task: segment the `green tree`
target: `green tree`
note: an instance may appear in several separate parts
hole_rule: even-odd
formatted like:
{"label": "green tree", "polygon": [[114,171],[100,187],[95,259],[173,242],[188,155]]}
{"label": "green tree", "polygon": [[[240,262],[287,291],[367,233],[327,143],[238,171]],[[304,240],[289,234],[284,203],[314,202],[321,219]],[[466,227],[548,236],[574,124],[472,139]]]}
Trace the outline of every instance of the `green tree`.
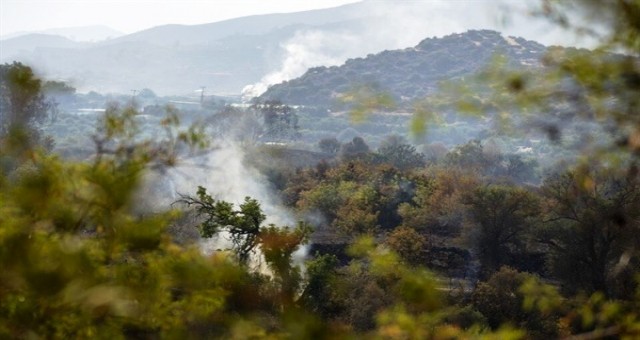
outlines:
{"label": "green tree", "polygon": [[490,327],[496,329],[506,323],[514,323],[519,327],[526,329],[533,338],[550,337],[557,337],[559,332],[558,326],[559,316],[555,313],[544,314],[537,310],[527,310],[523,309],[527,296],[521,287],[526,284],[530,286],[535,285],[540,288],[539,280],[530,274],[520,272],[508,267],[502,267],[485,281],[478,284],[471,297],[472,305],[485,316]]}
{"label": "green tree", "polygon": [[458,146],[456,148],[448,153],[445,158],[445,164],[454,167],[458,167],[462,169],[471,170],[471,169],[480,173],[483,173],[486,168],[492,164],[492,163],[487,157],[484,152],[483,147],[479,140],[473,140]]}
{"label": "green tree", "polygon": [[[30,67],[18,62],[0,65],[0,147],[23,155],[29,151],[32,145],[42,145],[49,149],[53,149],[53,142],[50,138],[43,141],[38,125],[46,119],[48,114],[54,106],[45,97],[42,90],[42,82],[34,73]],[[18,157],[10,161],[6,157],[1,161],[2,165],[0,171],[9,171],[17,166]]]}
{"label": "green tree", "polygon": [[517,260],[526,250],[526,237],[535,225],[535,218],[540,214],[539,199],[535,195],[525,189],[509,186],[489,185],[478,188],[469,195],[467,202],[470,206],[470,218],[477,226],[475,245],[481,262],[481,273],[486,277],[497,270],[502,266],[508,264],[514,264]]}
{"label": "green tree", "polygon": [[345,143],[340,147],[339,155],[342,160],[347,160],[366,159],[369,155],[370,149],[364,140],[360,137],[354,137],[351,142]]}
{"label": "green tree", "polygon": [[378,148],[377,152],[379,159],[378,161],[390,164],[401,170],[406,170],[423,167],[426,164],[425,157],[422,153],[417,152],[415,147],[407,143],[403,139],[396,136],[390,136],[382,142],[380,147]]}
{"label": "green tree", "polygon": [[[106,337],[110,338],[174,336],[179,337],[208,337],[219,332],[220,327],[229,329],[236,319],[228,313],[235,302],[252,291],[249,274],[220,255],[205,257],[197,248],[177,246],[165,231],[178,215],[174,211],[150,216],[132,216],[135,195],[142,173],[164,153],[154,148],[159,144],[141,141],[136,145],[131,144],[127,112],[112,111],[96,134],[96,139],[102,140],[104,148],[90,161],[83,163],[66,162],[32,148],[33,156],[24,162],[23,167],[9,176],[0,173],[0,265],[3,269],[0,273],[0,338],[42,337],[61,338]],[[11,158],[11,150],[2,147],[0,154]]]}
{"label": "green tree", "polygon": [[239,205],[240,210],[234,210],[234,204],[228,202],[213,199],[207,192],[205,188],[199,186],[195,198],[184,194],[178,202],[184,204],[188,207],[193,206],[198,217],[204,219],[199,225],[199,229],[202,237],[210,238],[222,231],[228,232],[234,247],[233,249],[240,263],[247,264],[251,256],[255,251],[259,244],[259,237],[262,224],[266,218],[262,211],[258,202],[250,197],[246,197],[243,203]]}
{"label": "green tree", "polygon": [[76,93],[76,89],[68,84],[64,82],[60,81],[46,81],[42,86],[42,90],[45,94],[50,95],[72,95]]}
{"label": "green tree", "polygon": [[336,318],[340,308],[340,304],[334,301],[334,292],[332,286],[337,278],[337,271],[339,264],[337,257],[335,255],[327,254],[323,255],[315,254],[314,258],[309,259],[306,263],[307,277],[305,289],[301,295],[300,300],[301,304],[310,310],[326,319],[331,319]]}
{"label": "green tree", "polygon": [[638,235],[640,228],[640,182],[637,174],[617,174],[611,171],[582,169],[556,174],[545,179],[543,190],[546,201],[547,222],[539,229],[538,239],[548,247],[549,266],[554,276],[562,280],[564,290],[573,293],[581,290],[591,293],[599,291],[610,297],[629,298],[635,289],[633,276],[637,274],[637,269],[633,269],[640,261],[640,254],[637,250],[637,246],[640,242]]}
{"label": "green tree", "polygon": [[318,145],[321,151],[331,155],[335,155],[340,149],[341,145],[339,141],[335,138],[324,138],[319,141]]}
{"label": "green tree", "polygon": [[33,128],[33,124],[41,122],[45,119],[48,110],[50,106],[46,100],[42,92],[42,81],[36,76],[30,67],[18,62],[11,64],[6,64],[0,65],[0,136],[4,136],[13,130],[29,130]]}
{"label": "green tree", "polygon": [[344,203],[337,209],[337,216],[332,225],[339,231],[347,235],[355,235],[373,231],[377,224],[378,218],[377,203],[376,205],[377,195],[376,190],[370,186],[366,185],[360,185],[353,183],[345,182],[339,184],[339,195],[344,198]]}
{"label": "green tree", "polygon": [[410,202],[400,204],[397,211],[402,218],[402,224],[428,234],[445,238],[454,238],[460,235],[468,209],[464,202],[464,198],[471,192],[476,189],[479,184],[478,178],[474,175],[458,169],[446,168],[435,168],[430,175],[417,182],[415,192]]}
{"label": "green tree", "polygon": [[279,288],[277,295],[278,305],[284,307],[292,307],[301,284],[301,272],[292,262],[292,255],[302,245],[308,242],[311,230],[307,224],[301,222],[294,228],[284,227],[278,227],[272,224],[266,226],[262,225],[266,217],[263,213],[259,203],[254,199],[246,197],[244,203],[240,204],[238,210],[234,210],[234,204],[228,202],[213,199],[203,187],[198,187],[197,197],[183,195],[178,202],[194,208],[197,217],[202,220],[198,226],[202,237],[209,238],[223,231],[228,233],[238,261],[242,266],[247,266],[251,260],[258,260],[256,252],[260,249],[260,254],[264,259],[275,277],[276,283]]}

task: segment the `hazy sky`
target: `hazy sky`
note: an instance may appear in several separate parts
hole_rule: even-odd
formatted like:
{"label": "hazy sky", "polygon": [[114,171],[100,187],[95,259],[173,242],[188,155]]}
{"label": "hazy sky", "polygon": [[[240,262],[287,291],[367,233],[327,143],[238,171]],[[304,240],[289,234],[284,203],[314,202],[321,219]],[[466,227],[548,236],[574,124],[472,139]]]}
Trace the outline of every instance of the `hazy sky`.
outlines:
{"label": "hazy sky", "polygon": [[178,24],[195,24],[208,23],[248,15],[281,12],[290,12],[335,6],[348,3],[357,2],[356,0],[199,0],[0,0],[0,35],[6,35],[21,31],[34,31],[55,28],[94,25],[105,25],[125,33],[130,33],[158,25],[173,23]]}

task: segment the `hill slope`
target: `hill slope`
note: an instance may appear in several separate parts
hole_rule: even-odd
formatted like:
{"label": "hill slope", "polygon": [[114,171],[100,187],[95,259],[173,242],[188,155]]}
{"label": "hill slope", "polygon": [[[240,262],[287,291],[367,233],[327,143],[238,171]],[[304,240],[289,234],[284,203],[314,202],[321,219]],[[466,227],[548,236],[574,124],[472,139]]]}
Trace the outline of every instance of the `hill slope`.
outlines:
{"label": "hill slope", "polygon": [[386,51],[363,58],[351,59],[341,66],[312,68],[301,77],[270,87],[260,98],[265,99],[276,99],[290,104],[305,105],[330,106],[340,94],[350,90],[355,86],[373,84],[377,85],[400,101],[410,101],[424,96],[435,90],[440,81],[471,75],[487,65],[497,53],[506,55],[514,63],[525,66],[536,66],[546,49],[542,44],[520,38],[502,36],[499,32],[488,30],[472,30],[464,33],[449,35],[442,38],[427,38],[414,47],[401,50]]}
{"label": "hill slope", "polygon": [[64,49],[81,48],[85,46],[85,44],[71,40],[62,36],[49,34],[33,33],[6,39],[1,41],[0,60],[4,61],[20,54],[30,54],[42,49]]}
{"label": "hill slope", "polygon": [[[443,8],[424,2],[381,0],[360,2],[333,8],[293,13],[258,15],[199,25],[165,25],[101,42],[80,44],[72,41],[42,42],[33,39],[29,42],[4,40],[0,41],[0,62],[20,61],[31,65],[44,77],[68,81],[81,92],[91,91],[129,93],[131,89],[149,88],[159,94],[191,94],[202,86],[206,87],[206,94],[260,94],[270,85],[302,75],[309,67],[339,65],[349,58],[358,57],[388,49],[394,49],[417,44],[424,36],[439,36],[464,29],[494,27],[479,15],[472,18],[462,14],[485,6],[480,4],[467,8],[456,2],[451,2]],[[335,78],[336,85],[344,85],[344,81]],[[416,50],[415,53],[423,53],[429,50]]]}
{"label": "hill slope", "polygon": [[260,35],[292,25],[303,24],[313,26],[318,26],[365,17],[361,2],[332,8],[290,13],[280,13],[249,16],[200,25],[167,25],[159,26],[117,38],[108,42],[108,44],[126,42],[143,42],[162,46],[180,44],[188,45],[195,44],[207,44],[230,36],[253,35]]}
{"label": "hill slope", "polygon": [[125,34],[107,26],[101,25],[92,25],[88,26],[83,26],[63,27],[34,31],[29,31],[17,32],[0,36],[0,40],[6,40],[31,34],[40,34],[55,35],[67,38],[68,39],[79,42],[96,42],[108,39],[112,39],[123,35]]}

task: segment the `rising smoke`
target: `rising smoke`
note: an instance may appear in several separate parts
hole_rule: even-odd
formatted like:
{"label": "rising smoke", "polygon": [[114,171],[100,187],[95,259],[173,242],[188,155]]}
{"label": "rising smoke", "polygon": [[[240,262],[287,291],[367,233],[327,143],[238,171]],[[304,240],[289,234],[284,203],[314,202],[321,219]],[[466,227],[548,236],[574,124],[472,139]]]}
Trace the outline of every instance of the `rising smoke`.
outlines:
{"label": "rising smoke", "polygon": [[[212,150],[194,157],[183,157],[176,166],[160,173],[156,172],[151,173],[145,178],[137,200],[141,210],[160,212],[167,209],[183,195],[195,196],[198,186],[206,188],[213,198],[239,204],[248,196],[255,199],[260,203],[264,213],[267,217],[265,224],[273,224],[277,226],[294,226],[296,222],[291,213],[283,207],[277,196],[271,189],[266,178],[255,169],[248,166],[244,160],[245,153],[242,147],[232,141],[226,140],[218,140]],[[219,249],[228,249],[232,246],[225,234],[221,234],[209,239],[199,239],[200,246],[204,253],[211,253]],[[306,248],[303,247],[293,255],[298,263],[306,256]]]}
{"label": "rising smoke", "polygon": [[[409,48],[415,46],[424,38],[449,34],[474,29],[499,29],[504,31],[500,8],[506,1],[498,1],[494,3],[461,1],[365,1],[362,8],[367,14],[360,22],[334,26],[330,29],[323,27],[300,29],[281,45],[283,57],[279,67],[266,75],[257,83],[246,86],[242,92],[246,99],[262,94],[269,86],[301,76],[311,67],[340,65],[350,58],[361,57],[387,49]],[[154,185],[163,184],[154,189],[158,193],[151,195],[156,206],[167,207],[179,198],[178,194],[194,195],[198,186],[204,186],[215,198],[237,203],[242,202],[245,196],[250,196],[260,201],[269,223],[292,226],[295,222],[293,216],[278,202],[277,197],[270,189],[265,178],[256,170],[248,167],[243,160],[245,152],[237,144],[226,139],[218,143],[218,148],[200,156],[184,159],[179,166],[166,172],[160,180],[154,179]],[[220,248],[220,240],[204,241],[202,243],[204,251]],[[243,130],[240,135],[247,133]]]}
{"label": "rising smoke", "polygon": [[[368,15],[357,22],[350,22],[341,29],[333,29],[325,27],[301,29],[280,46],[284,55],[280,67],[264,76],[259,82],[246,86],[241,93],[246,99],[265,93],[269,86],[301,76],[310,68],[320,66],[331,66],[340,65],[350,58],[361,57],[387,49],[397,49],[415,46],[424,38],[432,36],[441,36],[455,32],[461,32],[471,28],[480,28],[486,26],[482,22],[486,16],[480,16],[470,19],[461,20],[461,16],[466,15],[467,11],[460,11],[460,3],[445,1],[414,2],[410,1],[367,1],[361,7]],[[481,11],[486,11],[486,4]]]}
{"label": "rising smoke", "polygon": [[280,45],[283,52],[283,57],[279,67],[266,75],[257,83],[246,86],[242,91],[243,97],[248,98],[261,95],[271,86],[303,75],[309,68],[321,66],[334,66],[342,64],[349,58],[363,57],[371,53],[377,53],[387,49],[411,48],[427,37],[440,37],[454,33],[460,33],[472,29],[489,29],[501,31],[506,35],[520,36],[547,44],[555,44],[567,41],[567,33],[551,26],[545,20],[529,15],[533,2],[529,0],[464,1],[442,0],[420,1],[384,0],[364,1],[359,9],[366,14],[357,23],[349,22],[344,29],[336,29],[325,26],[316,28],[305,28],[298,31],[289,39]]}

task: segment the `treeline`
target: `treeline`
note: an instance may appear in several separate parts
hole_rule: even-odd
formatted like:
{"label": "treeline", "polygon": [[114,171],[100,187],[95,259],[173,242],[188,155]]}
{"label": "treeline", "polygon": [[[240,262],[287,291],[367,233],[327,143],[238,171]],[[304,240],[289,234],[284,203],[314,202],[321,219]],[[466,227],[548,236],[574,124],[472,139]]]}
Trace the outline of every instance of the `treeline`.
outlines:
{"label": "treeline", "polygon": [[[339,157],[310,168],[283,173],[280,194],[284,202],[306,219],[294,227],[267,225],[259,202],[249,198],[238,206],[213,198],[204,188],[180,200],[197,216],[195,226],[183,220],[179,211],[141,215],[135,212],[135,193],[144,172],[170,167],[178,161],[176,150],[204,146],[195,130],[179,131],[175,115],[164,120],[169,136],[144,142],[135,136],[135,109],[111,107],[95,132],[96,156],[82,163],[61,160],[35,143],[17,150],[9,135],[2,134],[1,223],[0,331],[4,337],[207,338],[325,338],[348,337],[399,338],[526,338],[561,337],[578,334],[638,335],[637,285],[632,277],[638,273],[638,216],[640,200],[637,171],[620,172],[596,166],[558,171],[543,177],[542,185],[530,185],[518,178],[520,171],[508,171],[513,157],[486,153],[477,141],[460,146],[435,162],[426,160],[410,146],[393,137],[373,152],[356,141],[340,150]],[[171,230],[197,227],[202,237],[226,236],[231,242],[230,248],[207,255],[195,244],[177,244]],[[309,243],[309,256],[302,267],[293,260],[294,252]]]}
{"label": "treeline", "polygon": [[[635,166],[611,169],[593,162],[588,166],[560,168],[536,179],[536,163],[524,161],[520,155],[503,155],[484,152],[481,143],[473,141],[456,148],[437,161],[428,162],[409,145],[384,143],[376,152],[361,147],[358,153],[343,152],[333,163],[321,162],[316,167],[295,171],[274,178],[287,177],[281,192],[282,200],[317,226],[312,238],[311,253],[318,259],[328,256],[336,256],[335,278],[322,285],[330,302],[323,313],[338,322],[352,319],[351,326],[361,330],[371,330],[375,325],[376,312],[392,306],[394,301],[388,299],[389,287],[370,280],[364,280],[350,292],[359,301],[355,307],[345,304],[344,296],[331,295],[348,282],[361,282],[345,272],[358,260],[349,255],[348,247],[362,237],[372,237],[379,248],[397,255],[403,264],[411,268],[427,268],[447,279],[438,283],[452,305],[472,314],[476,319],[457,326],[483,325],[495,329],[504,324],[519,325],[532,337],[557,337],[587,330],[594,326],[566,325],[559,310],[541,317],[522,310],[524,299],[531,299],[519,288],[529,280],[543,282],[567,305],[585,303],[581,299],[596,293],[632,309],[640,258],[637,250],[640,207],[639,177]],[[362,295],[371,290],[380,294],[370,296]],[[352,313],[359,314],[360,321],[353,321]]]}
{"label": "treeline", "polygon": [[[638,4],[628,1],[606,3],[545,1],[540,13],[568,26],[567,8],[578,9],[589,18],[601,18],[610,26],[603,49],[622,51],[627,55],[597,57],[585,51],[550,54],[544,61],[549,67],[536,75],[493,69],[479,93],[467,88],[460,107],[477,106],[506,127],[511,112],[519,112],[518,122],[546,131],[552,141],[561,139],[563,118],[578,116],[604,127],[612,140],[587,150],[573,165],[540,170],[530,158],[487,150],[482,143],[472,141],[428,158],[400,139],[389,139],[373,151],[361,137],[342,143],[327,139],[319,145],[326,160],[310,167],[291,168],[282,163],[264,170],[280,198],[302,220],[294,226],[265,225],[266,217],[259,202],[249,197],[239,205],[219,200],[202,188],[181,198],[173,208],[161,213],[139,212],[136,193],[146,172],[164,171],[180,163],[180,154],[209,147],[203,127],[182,128],[177,113],[169,109],[160,123],[162,133],[151,139],[142,138],[136,107],[109,105],[90,139],[95,152],[82,163],[63,159],[51,152],[51,142],[38,125],[56,110],[42,93],[44,85],[25,64],[0,65],[0,337],[5,338],[356,338],[450,339],[455,338],[517,339],[524,338],[632,339],[640,337],[640,232],[638,85]],[[230,121],[257,126],[253,137],[279,140],[281,131],[296,136],[297,119],[285,105],[273,102],[237,116],[229,110]],[[217,237],[230,243],[206,255],[197,243],[178,242],[176,235],[184,228],[195,228],[203,238]],[[438,110],[427,98],[424,110],[414,112],[418,128]],[[306,247],[307,260],[301,265],[293,254]],[[361,104],[363,112],[387,100]]]}

